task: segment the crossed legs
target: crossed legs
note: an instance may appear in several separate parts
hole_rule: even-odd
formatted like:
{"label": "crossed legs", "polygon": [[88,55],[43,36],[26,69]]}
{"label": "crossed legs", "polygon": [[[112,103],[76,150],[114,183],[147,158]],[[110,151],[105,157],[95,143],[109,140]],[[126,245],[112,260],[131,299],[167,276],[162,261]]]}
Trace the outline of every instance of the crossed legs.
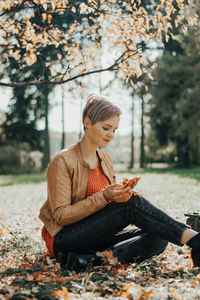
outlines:
{"label": "crossed legs", "polygon": [[[67,255],[70,251],[79,254],[87,254],[94,255],[96,251],[112,250],[114,255],[123,263],[128,262],[141,261],[154,255],[161,253],[165,248],[168,241],[182,246],[182,238],[184,231],[189,230],[188,226],[172,218],[162,211],[154,206],[144,198],[139,196],[132,196],[128,202],[124,203],[110,203],[103,209],[78,222],[72,224],[65,227],[56,235],[54,243],[54,250],[56,255],[61,252]],[[134,224],[139,228],[128,231],[123,230],[128,224]]]}

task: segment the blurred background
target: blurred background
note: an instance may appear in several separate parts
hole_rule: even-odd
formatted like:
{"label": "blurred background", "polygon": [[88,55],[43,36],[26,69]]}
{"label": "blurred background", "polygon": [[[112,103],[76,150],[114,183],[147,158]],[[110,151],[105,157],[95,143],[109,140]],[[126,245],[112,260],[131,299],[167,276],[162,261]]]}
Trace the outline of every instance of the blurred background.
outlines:
{"label": "blurred background", "polygon": [[[146,66],[149,71],[149,75],[132,76],[131,81],[125,82],[119,72],[108,71],[86,76],[62,85],[25,86],[19,87],[0,87],[0,174],[38,173],[46,171],[49,160],[59,151],[78,141],[83,133],[81,115],[88,93],[95,92],[110,97],[111,101],[120,107],[122,111],[120,126],[115,138],[107,149],[113,160],[117,170],[145,168],[188,168],[200,166],[200,36],[199,23],[195,26],[178,26],[171,30],[171,37],[167,43],[163,36],[163,41],[160,45],[152,42],[144,47],[143,54],[146,58]],[[42,60],[33,64],[17,78],[17,72],[18,66],[15,59],[5,62],[7,73],[1,73],[1,79],[13,79],[14,74],[17,79],[26,81],[30,74],[37,76],[42,64]],[[53,60],[54,50],[47,47],[43,51],[47,51]],[[193,8],[198,16],[200,6],[197,1]],[[101,57],[102,61],[109,59],[106,50]],[[4,61],[4,52],[2,51],[0,60]],[[44,70],[48,73],[48,64]],[[64,13],[62,20],[66,17]]]}

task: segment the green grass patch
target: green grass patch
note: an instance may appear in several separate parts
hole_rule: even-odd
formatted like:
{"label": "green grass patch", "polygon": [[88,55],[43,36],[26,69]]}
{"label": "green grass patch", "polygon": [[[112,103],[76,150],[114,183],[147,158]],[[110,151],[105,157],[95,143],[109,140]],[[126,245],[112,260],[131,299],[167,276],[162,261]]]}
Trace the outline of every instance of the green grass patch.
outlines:
{"label": "green grass patch", "polygon": [[185,177],[198,180],[199,182],[200,180],[200,167],[196,167],[198,168],[179,169],[175,168],[160,168],[142,169],[134,169],[123,171],[118,172],[121,173],[127,173],[140,175],[141,174],[162,174],[177,175],[181,177]]}
{"label": "green grass patch", "polygon": [[11,175],[0,175],[0,186],[6,186],[18,184],[25,184],[34,183],[38,183],[46,181],[46,177],[45,173],[40,173],[42,174],[29,174]]}
{"label": "green grass patch", "polygon": [[[139,169],[135,169],[119,171],[120,174],[127,173],[140,175],[145,174],[162,174],[177,175],[181,177],[185,177],[193,179],[200,181],[200,167],[196,167],[198,168],[183,169],[171,168],[159,168]],[[30,174],[10,175],[0,175],[0,186],[6,186],[18,184],[23,184],[38,183],[46,181],[46,176],[45,172],[40,174]]]}

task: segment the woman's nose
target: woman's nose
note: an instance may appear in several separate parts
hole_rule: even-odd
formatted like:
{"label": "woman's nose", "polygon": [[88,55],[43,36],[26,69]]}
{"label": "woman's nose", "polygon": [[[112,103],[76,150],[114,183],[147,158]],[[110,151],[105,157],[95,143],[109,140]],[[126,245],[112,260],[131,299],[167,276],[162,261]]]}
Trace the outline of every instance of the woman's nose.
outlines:
{"label": "woman's nose", "polygon": [[109,131],[107,135],[110,137],[113,137],[114,136],[114,132],[111,131],[110,133]]}

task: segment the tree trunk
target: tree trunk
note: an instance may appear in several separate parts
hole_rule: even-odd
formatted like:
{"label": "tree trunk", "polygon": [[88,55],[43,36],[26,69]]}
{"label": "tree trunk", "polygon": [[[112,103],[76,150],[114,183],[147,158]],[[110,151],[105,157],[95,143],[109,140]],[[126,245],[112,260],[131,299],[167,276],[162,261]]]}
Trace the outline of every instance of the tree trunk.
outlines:
{"label": "tree trunk", "polygon": [[178,137],[177,140],[177,152],[178,160],[177,167],[183,168],[187,168],[190,167],[190,154],[189,147],[188,138],[187,136],[185,137]]}
{"label": "tree trunk", "polygon": [[142,99],[141,106],[141,136],[140,151],[140,168],[144,168],[145,160],[144,144],[144,99],[142,96],[141,101]]}
{"label": "tree trunk", "polygon": [[50,160],[50,154],[49,131],[48,113],[49,108],[48,97],[48,88],[46,89],[44,89],[44,93],[45,99],[44,98],[45,104],[45,121],[44,138],[44,150],[43,165],[43,169],[46,169],[48,164]]}
{"label": "tree trunk", "polygon": [[61,149],[64,149],[65,147],[65,115],[64,117],[65,113],[64,98],[64,86],[62,86],[62,109],[61,107],[62,111],[62,136],[61,145]]}
{"label": "tree trunk", "polygon": [[82,120],[82,112],[83,100],[81,95],[80,97],[80,124],[79,135],[79,139],[81,139],[82,135],[82,125],[83,127]]}
{"label": "tree trunk", "polygon": [[132,94],[131,112],[131,143],[130,147],[131,145],[130,149],[131,147],[130,161],[129,168],[133,168],[134,166],[134,94]]}

